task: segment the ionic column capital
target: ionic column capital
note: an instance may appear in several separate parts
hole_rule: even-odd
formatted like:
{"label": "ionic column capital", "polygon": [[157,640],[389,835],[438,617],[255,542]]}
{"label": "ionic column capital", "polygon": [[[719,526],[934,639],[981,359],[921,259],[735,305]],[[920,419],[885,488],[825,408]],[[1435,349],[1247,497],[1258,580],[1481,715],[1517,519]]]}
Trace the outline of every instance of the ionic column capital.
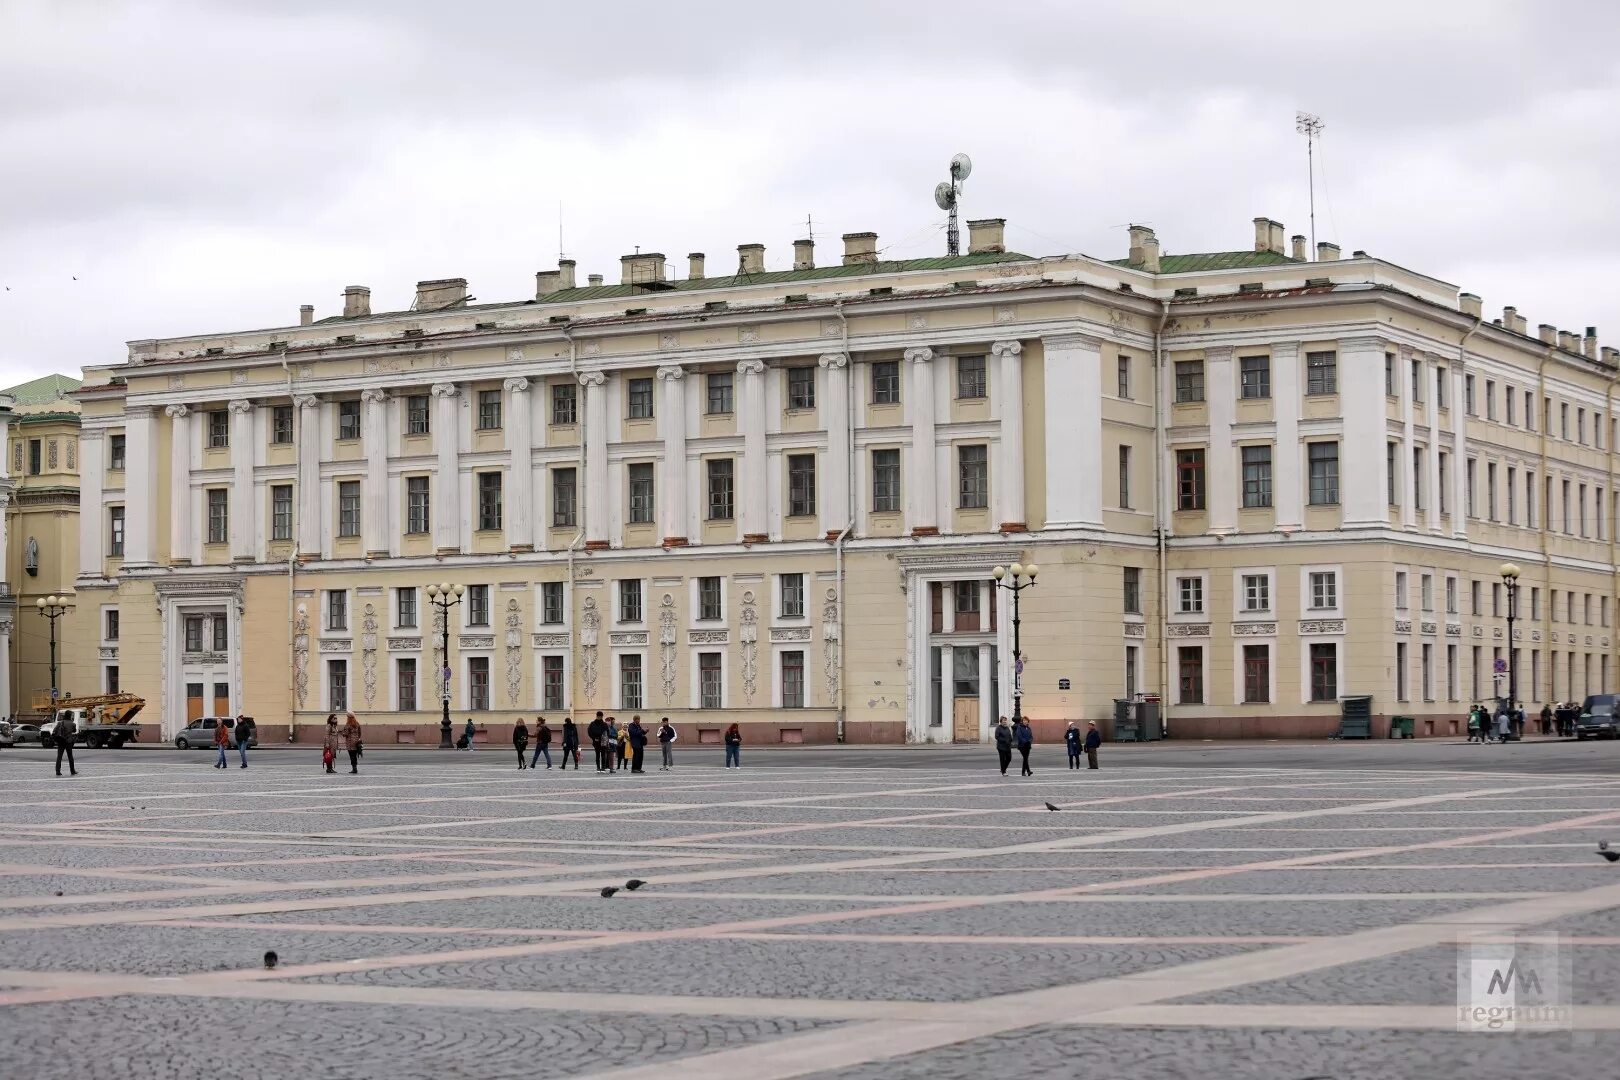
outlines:
{"label": "ionic column capital", "polygon": [[847,354],[840,352],[823,353],[819,358],[818,363],[820,367],[830,370],[845,369],[849,363]]}
{"label": "ionic column capital", "polygon": [[436,398],[442,399],[453,398],[460,393],[459,387],[455,383],[434,383],[431,388],[431,394]]}
{"label": "ionic column capital", "polygon": [[228,409],[233,413],[238,415],[243,414],[250,413],[254,406],[252,400],[242,399],[237,399],[228,402]]}
{"label": "ionic column capital", "polygon": [[313,410],[318,408],[320,404],[320,399],[314,395],[295,395],[292,400],[294,405],[299,408],[309,410]]}
{"label": "ionic column capital", "polygon": [[907,348],[904,353],[904,358],[908,361],[925,364],[932,361],[935,355],[932,347],[922,346]]}
{"label": "ionic column capital", "polygon": [[991,349],[992,354],[999,357],[1006,356],[1017,356],[1021,354],[1022,346],[1021,341],[1009,339],[992,342]]}
{"label": "ionic column capital", "polygon": [[530,381],[525,377],[517,377],[509,378],[504,381],[504,387],[507,392],[514,394],[526,392],[530,389]]}
{"label": "ionic column capital", "polygon": [[587,371],[578,373],[578,380],[581,386],[587,389],[599,388],[605,384],[605,374],[600,371]]}
{"label": "ionic column capital", "polygon": [[384,402],[388,399],[388,395],[385,390],[378,388],[369,388],[362,391],[361,398],[362,402],[369,404],[379,404]]}
{"label": "ionic column capital", "polygon": [[183,418],[189,415],[191,410],[188,404],[170,404],[165,407],[165,415],[171,418]]}
{"label": "ionic column capital", "polygon": [[765,366],[763,361],[758,359],[749,359],[738,362],[737,371],[740,375],[749,376],[759,375],[763,374]]}
{"label": "ionic column capital", "polygon": [[658,368],[656,373],[659,380],[666,381],[677,381],[683,379],[686,373],[683,367],[679,365],[666,365]]}

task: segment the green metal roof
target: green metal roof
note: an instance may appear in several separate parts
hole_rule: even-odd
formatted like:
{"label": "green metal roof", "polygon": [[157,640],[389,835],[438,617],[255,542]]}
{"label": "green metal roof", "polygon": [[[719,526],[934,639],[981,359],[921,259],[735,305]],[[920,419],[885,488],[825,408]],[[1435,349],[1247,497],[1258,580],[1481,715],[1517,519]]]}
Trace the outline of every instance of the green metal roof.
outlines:
{"label": "green metal roof", "polygon": [[24,406],[35,405],[43,405],[65,399],[81,386],[81,381],[64,375],[52,374],[19,385],[0,392],[12,396],[18,405]]}
{"label": "green metal roof", "polygon": [[762,285],[868,276],[917,271],[936,271],[1033,260],[1030,256],[1012,252],[1003,252],[827,266],[804,270],[770,271],[752,274],[696,279],[674,279],[660,282],[653,288],[627,284],[577,287],[553,292],[537,299],[541,303],[571,302],[617,297],[649,297],[671,292],[684,292],[733,288],[751,285]]}
{"label": "green metal roof", "polygon": [[[1298,262],[1285,255],[1267,251],[1236,251],[1226,252],[1200,253],[1162,256],[1160,262],[1160,274],[1175,274],[1288,265]],[[1130,267],[1130,260],[1112,260],[1110,264],[1125,267]]]}

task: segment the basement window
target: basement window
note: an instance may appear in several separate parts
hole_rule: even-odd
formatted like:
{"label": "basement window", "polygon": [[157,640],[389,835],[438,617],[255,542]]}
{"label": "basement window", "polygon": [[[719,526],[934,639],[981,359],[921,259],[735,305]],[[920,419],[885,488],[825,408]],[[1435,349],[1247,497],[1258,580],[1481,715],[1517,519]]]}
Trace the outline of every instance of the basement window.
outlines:
{"label": "basement window", "polygon": [[1305,287],[1326,287],[1332,285],[1331,278],[1319,277],[1317,278],[1307,278],[1305,281]]}
{"label": "basement window", "polygon": [[[798,294],[787,294],[784,298],[784,303],[801,303],[808,302],[808,293],[800,293]],[[725,302],[719,302],[723,305]]]}
{"label": "basement window", "polygon": [[411,328],[403,331],[403,336],[410,338],[422,337],[424,334],[424,330],[420,328]]}
{"label": "basement window", "polygon": [[495,330],[497,327],[495,322],[477,322],[475,325],[475,330],[485,331],[488,330]]}
{"label": "basement window", "polygon": [[1238,288],[1239,294],[1252,293],[1258,293],[1262,291],[1262,283],[1241,283]]}
{"label": "basement window", "polygon": [[1128,293],[1134,292],[1133,287],[1128,283],[1122,283],[1124,282],[1118,284],[1117,291]]}
{"label": "basement window", "polygon": [[211,347],[204,350],[204,355],[209,356],[219,356],[224,354],[225,350],[223,347]]}
{"label": "basement window", "polygon": [[343,345],[354,344],[356,341],[356,335],[338,335],[335,340],[337,345]]}
{"label": "basement window", "polygon": [[977,281],[972,279],[956,281],[952,283],[952,287],[959,290],[977,288]]}
{"label": "basement window", "polygon": [[886,296],[893,295],[893,287],[876,287],[868,290],[868,294],[872,296]]}
{"label": "basement window", "polygon": [[704,307],[704,311],[725,311],[728,307],[728,302],[723,300],[705,302]]}
{"label": "basement window", "polygon": [[565,315],[555,315],[548,318],[548,323],[553,324],[562,324],[570,321],[572,317]]}
{"label": "basement window", "polygon": [[644,306],[639,308],[629,308],[625,309],[625,316],[639,316],[647,313],[647,310]]}
{"label": "basement window", "polygon": [[1196,287],[1183,287],[1174,290],[1174,298],[1194,298],[1198,296],[1198,291]]}
{"label": "basement window", "polygon": [[285,349],[288,345],[288,341],[270,341],[268,348],[271,350]]}

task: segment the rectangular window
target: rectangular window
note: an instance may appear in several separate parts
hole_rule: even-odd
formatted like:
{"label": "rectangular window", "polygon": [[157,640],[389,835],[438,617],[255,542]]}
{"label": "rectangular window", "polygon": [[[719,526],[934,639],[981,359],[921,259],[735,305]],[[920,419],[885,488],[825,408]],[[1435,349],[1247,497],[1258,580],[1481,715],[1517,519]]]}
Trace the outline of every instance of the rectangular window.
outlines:
{"label": "rectangular window", "polygon": [[1264,574],[1242,575],[1243,609],[1247,612],[1265,612],[1270,610],[1269,595],[1269,575]]}
{"label": "rectangular window", "polygon": [[804,651],[792,650],[781,653],[782,708],[804,708],[805,702]]}
{"label": "rectangular window", "polygon": [[1327,395],[1337,393],[1336,364],[1336,353],[1329,351],[1307,353],[1306,359],[1307,373],[1307,395]]}
{"label": "rectangular window", "polygon": [[415,657],[396,659],[396,687],[397,707],[400,712],[416,711],[417,705],[417,666]]}
{"label": "rectangular window", "polygon": [[1423,701],[1433,701],[1432,658],[1433,645],[1426,642],[1420,646],[1420,671],[1421,679],[1420,684]]}
{"label": "rectangular window", "polygon": [[404,432],[408,435],[427,435],[431,433],[431,422],[430,397],[426,395],[410,395],[405,398],[406,427]]}
{"label": "rectangular window", "polygon": [[952,582],[954,618],[954,630],[959,631],[978,632],[981,628],[981,582],[974,580]]}
{"label": "rectangular window", "polygon": [[815,386],[817,369],[813,367],[793,367],[787,369],[788,410],[804,410],[813,409],[816,403]]}
{"label": "rectangular window", "polygon": [[627,466],[629,489],[629,522],[633,524],[653,523],[655,510],[654,467],[652,463],[634,463]]}
{"label": "rectangular window", "polygon": [[900,365],[898,361],[880,361],[872,364],[872,404],[897,404],[900,400]]}
{"label": "rectangular window", "polygon": [[1199,577],[1183,577],[1178,579],[1177,583],[1179,602],[1178,611],[1183,614],[1200,614],[1204,611],[1203,596],[1203,579]]}
{"label": "rectangular window", "polygon": [[977,650],[959,649],[953,651],[952,696],[958,699],[965,698],[976,699],[979,695],[979,670]]}
{"label": "rectangular window", "polygon": [[1395,605],[1398,610],[1405,610],[1409,606],[1408,585],[1408,577],[1406,571],[1396,571],[1395,576]]}
{"label": "rectangular window", "polygon": [[542,707],[548,710],[559,710],[565,707],[564,668],[564,657],[556,655],[547,655],[542,658]]}
{"label": "rectangular window", "polygon": [[1446,390],[1447,384],[1447,368],[1438,365],[1435,369],[1435,393],[1434,398],[1437,409],[1444,409],[1448,407]]}
{"label": "rectangular window", "polygon": [[1476,487],[1476,459],[1468,458],[1465,464],[1465,491],[1466,513],[1469,518],[1477,518],[1475,491]]}
{"label": "rectangular window", "polygon": [[1240,397],[1244,399],[1265,399],[1270,397],[1270,356],[1250,356],[1240,358]]}
{"label": "rectangular window", "polygon": [[293,442],[294,420],[294,408],[289,405],[279,405],[272,408],[271,443],[278,445],[289,445]]}
{"label": "rectangular window", "polygon": [[229,444],[229,414],[225,409],[207,412],[208,426],[208,447],[213,448],[227,448]]}
{"label": "rectangular window", "polygon": [[1448,575],[1445,582],[1446,612],[1450,614],[1458,614],[1457,578]]}
{"label": "rectangular window", "polygon": [[544,625],[562,625],[565,621],[564,596],[564,583],[560,581],[542,582],[541,594],[542,621]]}
{"label": "rectangular window", "polygon": [[184,622],[184,651],[188,653],[197,653],[203,651],[203,643],[206,619],[202,616],[186,616]]}
{"label": "rectangular window", "polygon": [[343,631],[348,629],[348,615],[347,594],[345,590],[327,590],[326,595],[326,629],[333,631]]}
{"label": "rectangular window", "polygon": [[490,662],[488,657],[468,657],[468,708],[473,711],[488,711],[490,707]]}
{"label": "rectangular window", "polygon": [[361,414],[360,401],[339,401],[338,406],[338,436],[339,441],[358,440],[361,436]]}
{"label": "rectangular window", "polygon": [[120,692],[120,669],[118,665],[107,665],[105,669],[105,681],[104,692],[108,694],[115,694]]}
{"label": "rectangular window", "polygon": [[1339,502],[1339,447],[1336,442],[1308,443],[1309,485],[1309,500],[1311,505],[1331,505]]}
{"label": "rectangular window", "polygon": [[1396,651],[1395,665],[1396,685],[1396,697],[1398,701],[1409,701],[1408,645],[1403,642],[1398,642],[1395,647]]}
{"label": "rectangular window", "polygon": [[1133,614],[1142,614],[1141,597],[1141,569],[1137,567],[1124,567],[1123,572],[1123,612]]}
{"label": "rectangular window", "polygon": [[627,418],[632,419],[649,419],[654,416],[653,399],[653,380],[649,378],[629,378],[627,382]]}
{"label": "rectangular window", "polygon": [[1310,607],[1317,610],[1326,609],[1333,609],[1337,607],[1337,587],[1336,572],[1327,571],[1325,572],[1311,572],[1309,576],[1310,594]]}
{"label": "rectangular window", "polygon": [[28,443],[28,475],[39,475],[42,470],[42,462],[43,444],[41,439],[30,439]]}
{"label": "rectangular window", "polygon": [[1309,647],[1309,657],[1311,680],[1311,700],[1315,702],[1332,701],[1337,699],[1337,666],[1336,643],[1312,643]]}
{"label": "rectangular window", "polygon": [[1203,648],[1198,646],[1183,646],[1178,648],[1178,670],[1179,704],[1204,704],[1203,656]]}
{"label": "rectangular window", "polygon": [[734,373],[728,371],[707,374],[705,378],[706,386],[706,415],[728,415],[734,411]]}
{"label": "rectangular window", "polygon": [[1446,691],[1448,700],[1455,701],[1459,698],[1458,658],[1458,647],[1454,644],[1448,644],[1446,648]]}
{"label": "rectangular window", "polygon": [[228,650],[228,622],[224,617],[216,616],[210,620],[210,625],[212,641],[211,646],[214,652],[224,652]]}
{"label": "rectangular window", "polygon": [[1180,404],[1205,401],[1204,366],[1203,361],[1176,361],[1175,366],[1175,401]]}
{"label": "rectangular window", "polygon": [[1560,403],[1560,417],[1561,437],[1567,441],[1570,436],[1570,406],[1566,403]]}
{"label": "rectangular window", "polygon": [[1512,385],[1504,385],[1503,389],[1504,405],[1504,422],[1510,426],[1515,425],[1515,415],[1516,395]]}
{"label": "rectangular window", "polygon": [[1270,650],[1267,644],[1248,644],[1243,647],[1244,695],[1244,703],[1265,703],[1270,701]]}
{"label": "rectangular window", "polygon": [[987,397],[986,384],[986,361],[984,356],[963,356],[956,358],[957,378],[957,397],[964,400],[981,399]]}
{"label": "rectangular window", "polygon": [[734,466],[733,459],[706,459],[707,505],[707,521],[728,521],[734,518]]}
{"label": "rectangular window", "polygon": [[116,609],[109,609],[104,614],[104,631],[103,636],[106,641],[119,641],[120,621],[120,612]]}
{"label": "rectangular window", "polygon": [[1125,656],[1125,700],[1134,700],[1138,690],[1138,680],[1137,676],[1140,650],[1137,646],[1125,646],[1124,652]]}
{"label": "rectangular window", "polygon": [[1130,468],[1131,448],[1127,445],[1122,445],[1118,447],[1119,508],[1124,509],[1130,509],[1132,504],[1130,490]]}
{"label": "rectangular window", "polygon": [[1270,446],[1245,446],[1241,448],[1243,488],[1242,504],[1244,508],[1263,508],[1272,506],[1272,454]]}
{"label": "rectangular window", "polygon": [[329,706],[332,711],[342,711],[348,708],[348,677],[347,661],[342,659],[329,659],[327,664],[328,674]]}
{"label": "rectangular window", "polygon": [[1584,538],[1588,535],[1587,522],[1587,485],[1583,483],[1578,485],[1577,510],[1579,535]]}
{"label": "rectangular window", "polygon": [[418,627],[418,604],[417,589],[413,587],[395,587],[395,627],[402,629],[414,629]]}
{"label": "rectangular window", "polygon": [[1387,397],[1398,397],[1398,383],[1396,375],[1396,355],[1391,353],[1386,353],[1384,359],[1384,369],[1385,391]]}
{"label": "rectangular window", "polygon": [[1489,461],[1486,466],[1486,482],[1487,490],[1486,495],[1488,520],[1494,522],[1498,520],[1497,513],[1498,502],[1497,497],[1497,464]]}
{"label": "rectangular window", "polygon": [[478,430],[498,430],[503,426],[502,405],[502,391],[497,389],[479,390],[478,399]]}
{"label": "rectangular window", "polygon": [[959,446],[958,451],[959,473],[959,507],[965,509],[982,509],[988,506],[988,475],[987,446]]}
{"label": "rectangular window", "polygon": [[227,489],[207,489],[208,544],[226,544],[229,540],[228,493]]}
{"label": "rectangular window", "polygon": [[1530,616],[1532,620],[1539,620],[1541,616],[1540,611],[1541,606],[1540,601],[1541,591],[1539,587],[1530,587],[1531,605]]}
{"label": "rectangular window", "polygon": [[780,617],[785,618],[802,618],[805,614],[805,578],[802,573],[780,574]]}
{"label": "rectangular window", "polygon": [[1571,482],[1564,479],[1561,483],[1562,515],[1563,519],[1562,531],[1567,535],[1571,533],[1572,517]]}
{"label": "rectangular window", "polygon": [[723,676],[722,655],[717,652],[705,652],[699,654],[699,685],[700,707],[704,709],[723,709]]}
{"label": "rectangular window", "polygon": [[1533,432],[1536,430],[1534,403],[1534,392],[1526,390],[1524,394],[1523,403],[1526,429]]}
{"label": "rectangular window", "polygon": [[1495,393],[1495,381],[1486,379],[1484,392],[1486,411],[1486,418],[1493,421],[1497,419]]}
{"label": "rectangular window", "polygon": [[113,506],[108,509],[109,541],[108,549],[110,557],[121,558],[125,555],[125,508],[121,506]]}
{"label": "rectangular window", "polygon": [[716,576],[701,577],[698,582],[698,620],[717,621],[724,617],[722,602],[723,591],[721,578]]}
{"label": "rectangular window", "polygon": [[1412,503],[1414,509],[1420,510],[1424,508],[1424,489],[1423,485],[1424,469],[1424,450],[1420,447],[1414,447],[1412,453],[1413,469],[1412,492],[1413,496]]}
{"label": "rectangular window", "polygon": [[814,454],[796,454],[788,456],[789,486],[789,499],[788,516],[793,517],[813,516],[816,512],[816,459]]}
{"label": "rectangular window", "polygon": [[551,386],[551,426],[567,426],[577,423],[577,387],[571,383],[556,383]]}
{"label": "rectangular window", "polygon": [[425,534],[430,531],[431,519],[431,501],[430,478],[426,476],[412,476],[406,478],[406,534]]}
{"label": "rectangular window", "polygon": [[467,585],[465,600],[466,607],[467,627],[487,627],[490,623],[490,586],[486,584]]}
{"label": "rectangular window", "polygon": [[624,579],[619,582],[619,602],[618,621],[624,623],[639,623],[643,620],[642,581],[638,579]]}
{"label": "rectangular window", "polygon": [[478,473],[478,529],[482,531],[500,530],[502,526],[502,486],[503,474],[499,472]]}
{"label": "rectangular window", "polygon": [[1449,474],[1449,456],[1444,452],[1438,452],[1437,457],[1437,481],[1438,485],[1437,498],[1439,513],[1444,516],[1448,514],[1449,510],[1448,498],[1449,488],[1448,478]]}
{"label": "rectangular window", "polygon": [[1420,576],[1420,599],[1423,612],[1433,612],[1433,574],[1425,573]]}
{"label": "rectangular window", "polygon": [[1465,374],[1464,380],[1465,398],[1465,411],[1470,416],[1477,415],[1475,403],[1475,376],[1471,374]]}
{"label": "rectangular window", "polygon": [[874,449],[871,453],[872,481],[872,512],[898,512],[901,508],[900,451],[896,449]]}
{"label": "rectangular window", "polygon": [[1397,444],[1389,441],[1386,445],[1386,486],[1387,502],[1390,507],[1398,506],[1397,451]]}
{"label": "rectangular window", "polygon": [[1131,400],[1131,359],[1125,355],[1120,355],[1117,359],[1117,396],[1122,399]]}
{"label": "rectangular window", "polygon": [[291,541],[293,532],[293,486],[289,484],[271,485],[271,541]]}
{"label": "rectangular window", "polygon": [[1205,450],[1200,448],[1176,450],[1177,472],[1177,510],[1196,511],[1205,509]]}
{"label": "rectangular window", "polygon": [[628,710],[643,708],[643,681],[642,658],[639,654],[625,654],[620,656],[620,696],[621,708]]}
{"label": "rectangular window", "polygon": [[338,492],[338,536],[343,538],[358,537],[361,532],[361,498],[359,481],[341,481],[337,484]]}
{"label": "rectangular window", "polygon": [[573,527],[576,523],[577,490],[576,479],[576,470],[572,468],[560,468],[551,470],[552,490],[552,527]]}
{"label": "rectangular window", "polygon": [[1586,410],[1583,408],[1578,408],[1576,414],[1576,441],[1583,445],[1586,443]]}

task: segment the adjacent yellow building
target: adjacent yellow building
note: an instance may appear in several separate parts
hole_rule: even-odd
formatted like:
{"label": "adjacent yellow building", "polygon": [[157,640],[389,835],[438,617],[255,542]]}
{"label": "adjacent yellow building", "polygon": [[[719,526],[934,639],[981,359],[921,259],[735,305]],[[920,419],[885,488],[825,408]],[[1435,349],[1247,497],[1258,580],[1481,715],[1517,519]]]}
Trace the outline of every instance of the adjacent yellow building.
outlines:
{"label": "adjacent yellow building", "polygon": [[[368,288],[345,289],[340,312],[287,327],[132,342],[125,363],[88,371],[84,386],[78,596],[77,668],[145,696],[166,737],[198,714],[251,712],[265,737],[313,739],[329,711],[356,711],[374,742],[435,741],[442,698],[501,738],[518,715],[667,714],[703,742],[738,720],[750,742],[983,740],[1015,695],[1010,595],[990,578],[997,564],[1038,563],[1038,586],[1022,594],[1023,707],[1049,739],[1069,720],[1111,720],[1114,699],[1160,695],[1171,735],[1318,735],[1337,730],[1341,697],[1371,694],[1377,716],[1416,715],[1420,734],[1449,732],[1471,702],[1493,693],[1493,661],[1516,662],[1522,699],[1567,698],[1610,686],[1615,558],[1615,352],[1546,326],[1535,336],[1513,308],[1488,321],[1476,296],[1373,256],[1305,243],[1262,217],[1244,250],[1172,256],[1141,226],[1122,260],[1006,252],[1000,218],[971,222],[966,255],[885,262],[874,233],[846,234],[841,258],[819,266],[812,242],[795,243],[790,268],[770,269],[762,245],[739,245],[736,272],[711,278],[699,253],[676,278],[659,253],[625,255],[618,284],[578,283],[572,261],[538,274],[532,299],[475,304],[463,279],[422,281],[408,309],[373,313]],[[1508,647],[1500,563],[1522,566],[1520,622]],[[444,628],[426,588],[463,586]]]}

